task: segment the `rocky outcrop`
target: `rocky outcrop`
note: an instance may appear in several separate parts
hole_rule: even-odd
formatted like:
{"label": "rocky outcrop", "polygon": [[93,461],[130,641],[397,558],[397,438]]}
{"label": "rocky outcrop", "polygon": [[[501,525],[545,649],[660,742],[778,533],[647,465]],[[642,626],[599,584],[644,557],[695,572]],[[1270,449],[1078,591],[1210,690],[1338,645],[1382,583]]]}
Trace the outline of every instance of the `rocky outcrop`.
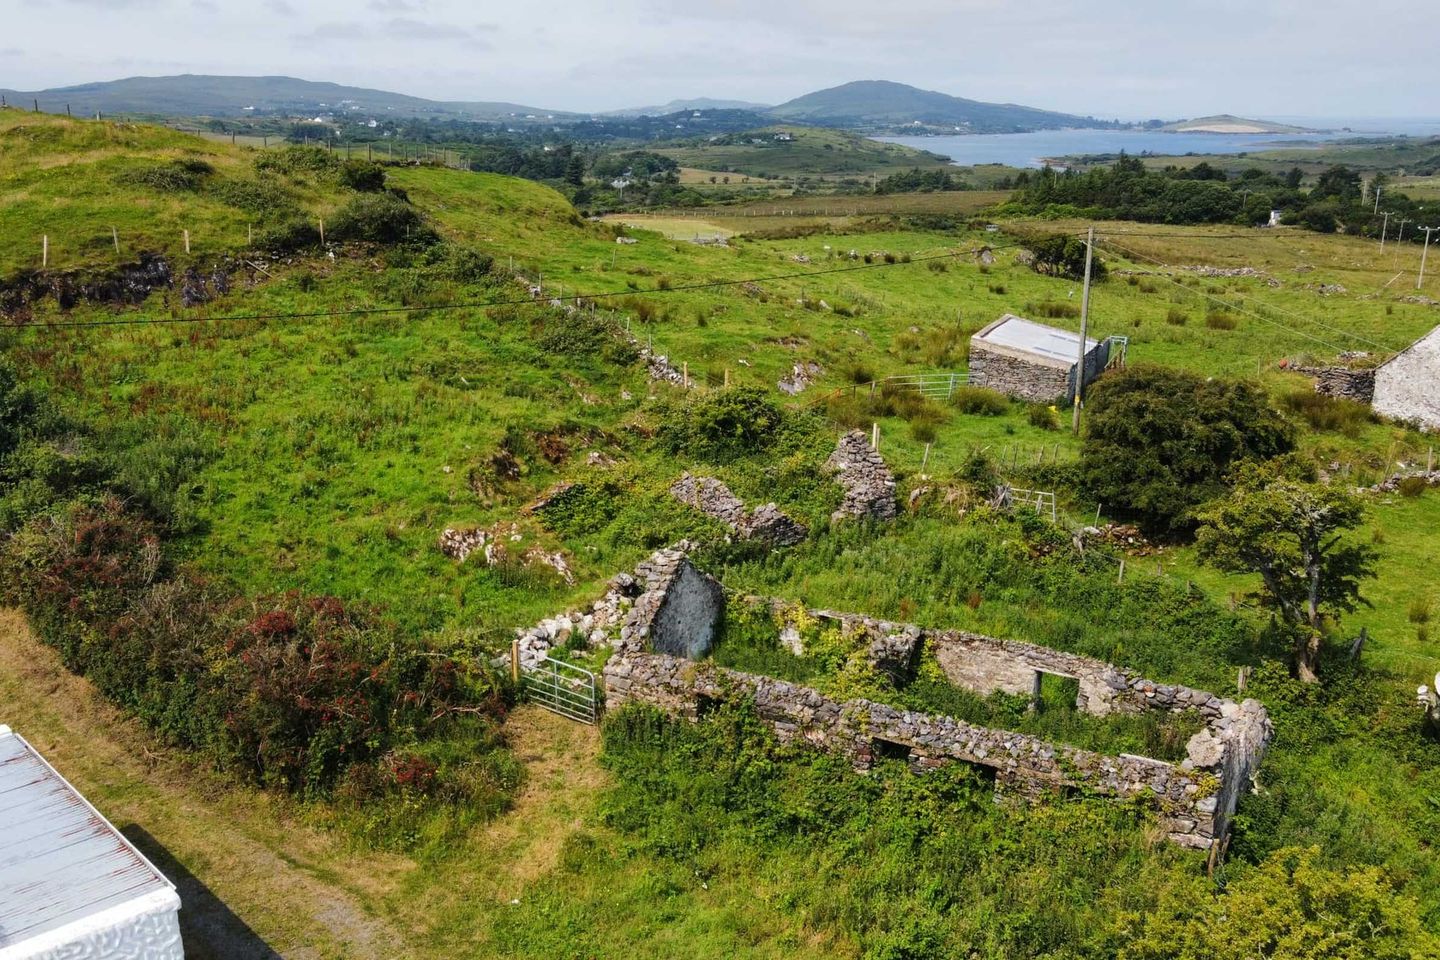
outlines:
{"label": "rocky outcrop", "polygon": [[804,540],[808,533],[807,528],[784,513],[773,503],[766,504],[751,512],[747,510],[744,503],[721,481],[715,478],[694,476],[686,471],[670,488],[671,494],[678,500],[723,523],[742,537],[748,539],[759,539],[782,546],[794,545]]}
{"label": "rocky outcrop", "polygon": [[823,369],[819,364],[807,361],[793,363],[791,373],[777,382],[777,386],[780,391],[792,396],[797,395],[823,374]]}
{"label": "rocky outcrop", "polygon": [[897,514],[895,478],[878,452],[872,447],[864,433],[857,430],[848,433],[841,437],[835,450],[827,461],[827,467],[836,474],[836,479],[845,491],[840,508],[832,515],[832,520],[855,518],[882,520],[893,520]]}

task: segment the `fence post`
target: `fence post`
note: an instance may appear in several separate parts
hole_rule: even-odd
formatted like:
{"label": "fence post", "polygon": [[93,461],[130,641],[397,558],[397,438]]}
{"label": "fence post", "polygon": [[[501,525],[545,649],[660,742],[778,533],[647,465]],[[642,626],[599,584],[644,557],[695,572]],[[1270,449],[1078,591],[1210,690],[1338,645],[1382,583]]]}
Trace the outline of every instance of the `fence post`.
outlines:
{"label": "fence post", "polygon": [[1119,563],[1119,570],[1117,578],[1117,585],[1123,583],[1125,571],[1125,558],[1122,556]]}
{"label": "fence post", "polygon": [[116,254],[120,252],[118,240],[118,231],[116,227],[112,225],[112,240]]}
{"label": "fence post", "polygon": [[184,248],[187,255],[191,253],[190,241],[190,237],[188,229],[184,229],[182,232],[183,234]]}
{"label": "fence post", "polygon": [[517,637],[512,640],[510,663],[512,682],[518,685],[520,681],[520,661],[519,638]]}
{"label": "fence post", "polygon": [[872,449],[878,451],[879,438],[880,434],[878,422],[874,422],[872,425],[872,436],[871,443]]}
{"label": "fence post", "polygon": [[48,234],[42,235],[42,268],[48,268]]}

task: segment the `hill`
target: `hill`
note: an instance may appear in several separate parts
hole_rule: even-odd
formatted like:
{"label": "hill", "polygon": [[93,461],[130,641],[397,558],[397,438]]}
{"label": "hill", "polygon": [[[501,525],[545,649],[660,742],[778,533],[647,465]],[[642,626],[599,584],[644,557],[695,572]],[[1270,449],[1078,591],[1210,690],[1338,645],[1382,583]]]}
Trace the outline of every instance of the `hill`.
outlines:
{"label": "hill", "polygon": [[897,144],[883,143],[849,132],[821,127],[774,125],[733,134],[688,141],[680,145],[658,148],[656,152],[672,157],[683,167],[761,177],[851,175],[860,177],[916,168],[952,168],[948,158]]}
{"label": "hill", "polygon": [[1261,120],[1249,119],[1227,114],[1223,114],[1173,122],[1158,129],[1165,132],[1213,133],[1220,134],[1295,134],[1320,132],[1313,129]]}
{"label": "hill", "polygon": [[684,111],[731,110],[740,110],[761,113],[770,110],[770,105],[749,101],[702,97],[690,99],[674,99],[665,104],[621,109],[607,112],[600,116],[627,117],[650,116],[661,117]]}
{"label": "hill", "polygon": [[862,128],[929,127],[958,129],[973,133],[1023,132],[1032,130],[1112,125],[1106,121],[1012,104],[997,104],[965,99],[889,81],[855,81],[802,96],[772,108],[769,114],[784,120]]}
{"label": "hill", "polygon": [[279,76],[248,77],[244,76],[184,75],[155,77],[135,77],[34,91],[0,90],[12,105],[27,106],[38,100],[41,111],[59,113],[68,109],[77,114],[116,114],[242,116],[268,113],[397,114],[408,116],[467,119],[499,119],[525,115],[558,116],[557,112],[506,102],[450,102],[433,100],[385,91]]}

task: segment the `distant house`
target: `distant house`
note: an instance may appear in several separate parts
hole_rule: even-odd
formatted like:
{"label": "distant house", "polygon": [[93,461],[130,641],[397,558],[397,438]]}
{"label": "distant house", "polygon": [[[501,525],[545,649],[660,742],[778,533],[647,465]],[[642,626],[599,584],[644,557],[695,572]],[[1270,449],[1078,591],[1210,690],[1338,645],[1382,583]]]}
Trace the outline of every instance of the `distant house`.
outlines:
{"label": "distant house", "polygon": [[180,901],[172,884],[22,737],[0,724],[0,958],[7,960],[99,960],[103,958],[146,958],[150,960],[184,960],[178,920]]}
{"label": "distant house", "polygon": [[1395,419],[1418,422],[1426,431],[1440,431],[1440,327],[1436,327],[1424,337],[1376,369],[1372,405],[1376,412]]}
{"label": "distant house", "polygon": [[[970,340],[969,381],[972,385],[983,386],[1013,397],[1039,402],[1069,401],[1073,400],[1080,336],[1076,333],[1044,325],[1010,314],[1005,314],[975,334]],[[1097,341],[1087,338],[1083,382],[1089,384],[1108,366],[1110,341]]]}

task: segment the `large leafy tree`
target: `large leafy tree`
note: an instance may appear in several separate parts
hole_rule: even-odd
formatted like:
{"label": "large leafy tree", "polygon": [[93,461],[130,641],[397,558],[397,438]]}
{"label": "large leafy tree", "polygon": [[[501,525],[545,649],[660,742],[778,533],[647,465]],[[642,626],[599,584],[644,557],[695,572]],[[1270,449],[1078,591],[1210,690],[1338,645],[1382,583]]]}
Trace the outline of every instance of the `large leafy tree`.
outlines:
{"label": "large leafy tree", "polygon": [[1233,491],[1202,512],[1197,544],[1200,559],[1224,571],[1258,573],[1262,582],[1261,601],[1278,613],[1293,636],[1296,675],[1305,682],[1318,681],[1318,660],[1325,623],[1361,604],[1360,587],[1363,580],[1374,576],[1375,551],[1369,545],[1355,542],[1345,536],[1364,519],[1364,505],[1357,496],[1343,488],[1316,482],[1312,469],[1289,457],[1245,469]]}
{"label": "large leafy tree", "polygon": [[1172,368],[1138,365],[1102,378],[1090,394],[1081,463],[1083,486],[1114,515],[1133,518],[1151,535],[1172,536],[1189,532],[1195,525],[1194,511],[1226,490],[1224,479],[1236,464],[1248,459],[1265,459],[1291,450],[1294,430],[1270,405],[1260,388],[1244,382],[1205,378]]}

